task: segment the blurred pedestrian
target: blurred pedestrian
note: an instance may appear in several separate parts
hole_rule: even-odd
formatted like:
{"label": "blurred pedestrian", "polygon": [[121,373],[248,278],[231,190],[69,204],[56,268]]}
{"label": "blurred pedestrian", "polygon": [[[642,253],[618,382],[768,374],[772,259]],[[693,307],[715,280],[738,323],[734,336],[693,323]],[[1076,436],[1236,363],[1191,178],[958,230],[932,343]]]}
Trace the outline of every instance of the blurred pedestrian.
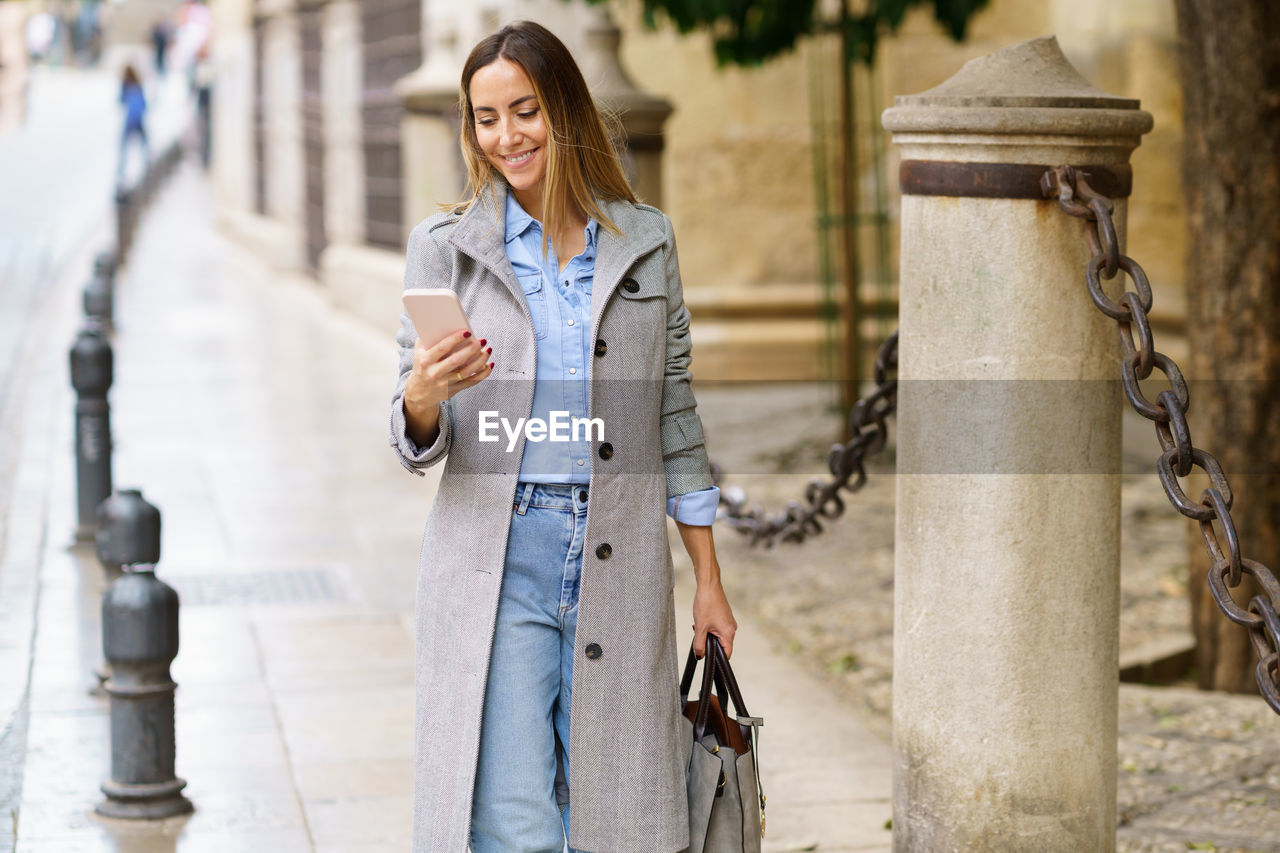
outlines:
{"label": "blurred pedestrian", "polygon": [[138,139],[143,156],[144,168],[149,162],[149,146],[145,128],[145,119],[147,104],[141,81],[133,65],[129,64],[124,69],[119,99],[125,110],[124,129],[121,137],[117,178],[117,183],[122,182],[125,171],[130,140]]}
{"label": "blurred pedestrian", "polygon": [[210,166],[212,141],[212,112],[211,108],[214,71],[209,42],[207,40],[201,47],[194,64],[192,75],[192,84],[195,92],[197,112],[197,128],[201,163],[206,169]]}
{"label": "blurred pedestrian", "polygon": [[48,58],[52,48],[57,29],[56,17],[47,12],[37,12],[31,16],[27,23],[25,31],[28,52],[33,64]]}
{"label": "blurred pedestrian", "polygon": [[[709,632],[731,653],[736,624],[721,583],[711,529],[718,501],[690,382],[691,344],[671,222],[659,210],[638,203],[581,72],[562,42],[537,23],[517,22],[480,41],[464,63],[461,81],[462,140],[469,198],[415,227],[408,245],[405,288],[448,288],[457,296],[475,333],[461,329],[428,347],[406,315],[399,334],[400,378],[391,413],[391,444],[411,471],[446,461],[423,539],[418,593],[414,853],[557,853],[567,850],[674,852],[688,846],[689,827],[685,777],[688,756],[678,688],[672,565],[664,512],[673,517],[695,569],[694,648],[701,655]],[[499,417],[508,438],[491,434]]]}
{"label": "blurred pedestrian", "polygon": [[151,35],[153,50],[153,60],[156,73],[160,76],[164,76],[166,72],[167,51],[171,35],[171,25],[166,18],[159,18],[152,28]]}

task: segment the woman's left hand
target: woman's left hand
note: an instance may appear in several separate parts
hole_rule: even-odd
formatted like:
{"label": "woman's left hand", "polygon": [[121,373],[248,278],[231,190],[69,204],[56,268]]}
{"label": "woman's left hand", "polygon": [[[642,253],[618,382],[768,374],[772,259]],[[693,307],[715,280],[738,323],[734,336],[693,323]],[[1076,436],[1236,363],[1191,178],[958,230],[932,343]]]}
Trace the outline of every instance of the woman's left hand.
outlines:
{"label": "woman's left hand", "polygon": [[734,637],[737,627],[731,608],[719,579],[698,582],[694,599],[693,610],[694,650],[697,657],[702,658],[705,653],[706,636],[708,632],[714,634],[720,642],[727,657],[731,657]]}

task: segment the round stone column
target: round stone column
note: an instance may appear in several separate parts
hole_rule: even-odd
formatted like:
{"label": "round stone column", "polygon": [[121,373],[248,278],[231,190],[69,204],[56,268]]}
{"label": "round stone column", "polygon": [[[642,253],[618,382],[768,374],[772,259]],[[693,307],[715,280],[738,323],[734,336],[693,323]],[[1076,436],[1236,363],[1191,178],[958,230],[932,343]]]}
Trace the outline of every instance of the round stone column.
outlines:
{"label": "round stone column", "polygon": [[[1120,396],[1115,326],[1092,306],[1084,282],[1087,222],[1064,215],[1055,202],[1038,200],[1038,175],[1063,163],[1096,171],[1094,186],[1112,195],[1127,195],[1128,157],[1153,122],[1137,103],[1093,88],[1070,66],[1053,38],[1031,40],[969,63],[945,83],[918,95],[898,97],[882,118],[903,157],[902,177],[894,675],[894,836],[896,851],[1105,851],[1114,850],[1118,665]],[[1115,218],[1123,236],[1125,201],[1117,200]]]}

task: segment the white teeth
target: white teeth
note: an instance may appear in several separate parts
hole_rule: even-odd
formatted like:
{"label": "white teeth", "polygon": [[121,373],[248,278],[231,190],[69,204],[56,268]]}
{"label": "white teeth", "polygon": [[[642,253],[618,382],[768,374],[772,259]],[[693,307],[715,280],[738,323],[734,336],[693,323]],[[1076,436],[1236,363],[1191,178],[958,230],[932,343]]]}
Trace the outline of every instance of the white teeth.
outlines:
{"label": "white teeth", "polygon": [[534,151],[530,151],[521,155],[513,157],[503,155],[503,159],[507,162],[514,165],[522,163],[528,160],[533,155]]}

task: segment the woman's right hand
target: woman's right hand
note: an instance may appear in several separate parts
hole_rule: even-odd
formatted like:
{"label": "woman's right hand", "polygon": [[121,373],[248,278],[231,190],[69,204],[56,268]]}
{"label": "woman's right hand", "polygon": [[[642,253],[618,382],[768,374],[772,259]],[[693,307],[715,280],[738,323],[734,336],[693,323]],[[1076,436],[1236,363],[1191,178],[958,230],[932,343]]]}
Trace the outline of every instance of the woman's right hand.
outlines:
{"label": "woman's right hand", "polygon": [[421,419],[434,422],[437,406],[460,391],[475,385],[492,373],[493,363],[489,362],[492,351],[485,339],[477,339],[471,332],[460,330],[427,348],[419,338],[415,344],[412,370],[406,381],[404,399],[406,414],[412,419]]}

